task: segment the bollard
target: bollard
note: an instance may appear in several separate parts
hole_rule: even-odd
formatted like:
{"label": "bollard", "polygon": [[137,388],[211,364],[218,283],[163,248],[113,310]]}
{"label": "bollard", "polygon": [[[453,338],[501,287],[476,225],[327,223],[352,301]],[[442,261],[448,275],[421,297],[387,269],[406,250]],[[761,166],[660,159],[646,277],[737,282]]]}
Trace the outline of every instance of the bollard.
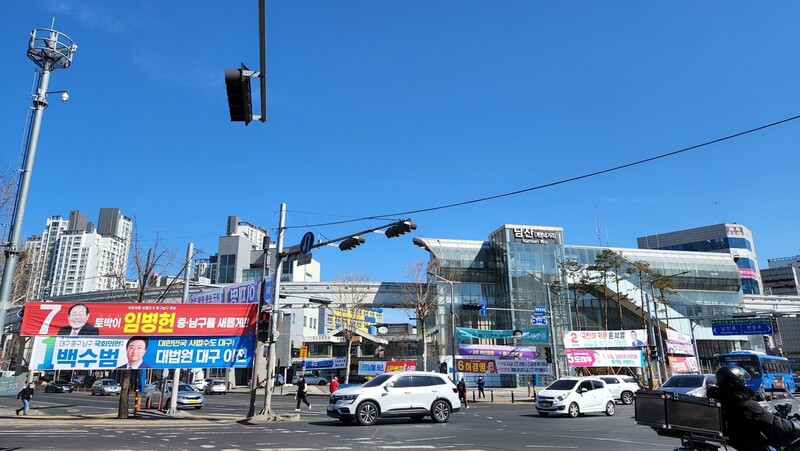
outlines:
{"label": "bollard", "polygon": [[515,392],[511,391],[511,400],[512,404],[515,402],[514,397],[514,393]]}
{"label": "bollard", "polygon": [[134,410],[135,412],[139,412],[141,409],[141,397],[139,393],[140,392],[136,392],[135,397],[135,406]]}
{"label": "bollard", "polygon": [[476,394],[474,390],[472,392],[473,402],[477,401],[476,400]]}
{"label": "bollard", "polygon": [[494,403],[494,392],[492,391],[490,391],[490,402]]}

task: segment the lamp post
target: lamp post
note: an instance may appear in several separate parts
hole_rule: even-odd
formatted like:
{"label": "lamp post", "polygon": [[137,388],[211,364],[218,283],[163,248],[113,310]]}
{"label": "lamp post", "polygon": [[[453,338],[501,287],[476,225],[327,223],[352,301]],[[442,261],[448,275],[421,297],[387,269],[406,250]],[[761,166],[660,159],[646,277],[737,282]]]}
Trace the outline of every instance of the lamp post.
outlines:
{"label": "lamp post", "polygon": [[[16,264],[24,246],[21,242],[22,225],[27,203],[27,200],[44,111],[48,104],[47,97],[51,72],[58,69],[66,69],[71,65],[73,54],[78,48],[69,37],[53,29],[40,28],[32,30],[27,55],[41,70],[36,95],[33,100],[33,116],[24,154],[24,164],[20,176],[16,199],[13,205],[13,213],[9,238],[4,250],[5,262],[0,288],[0,338],[3,342],[3,349],[5,349],[5,323]],[[21,373],[23,359],[17,358],[17,374]],[[62,93],[62,100],[66,101],[69,97],[62,91],[58,91]],[[5,355],[0,355],[0,366]]]}
{"label": "lamp post", "polygon": [[[647,303],[648,325],[648,333],[651,346],[655,344],[659,358],[664,359],[665,357],[661,339],[656,340],[653,322],[653,318],[650,309],[650,302]],[[655,312],[655,318],[658,322],[657,309],[655,303],[655,299],[654,285],[659,281],[673,278],[691,272],[689,271],[684,271],[679,273],[657,277],[650,279],[650,292]],[[648,379],[649,388],[653,389],[652,376],[652,359],[648,357],[648,363],[649,381]],[[663,375],[666,375],[667,369],[665,364],[664,366],[664,372],[662,376],[662,368],[660,362],[657,367],[659,386],[663,380]],[[660,326],[659,328],[659,336],[660,334]]]}
{"label": "lamp post", "polygon": [[451,321],[451,350],[453,370],[453,381],[457,382],[456,363],[456,328],[455,323],[454,300],[454,282],[450,280],[431,272],[426,273],[446,283],[450,284],[450,299]]}

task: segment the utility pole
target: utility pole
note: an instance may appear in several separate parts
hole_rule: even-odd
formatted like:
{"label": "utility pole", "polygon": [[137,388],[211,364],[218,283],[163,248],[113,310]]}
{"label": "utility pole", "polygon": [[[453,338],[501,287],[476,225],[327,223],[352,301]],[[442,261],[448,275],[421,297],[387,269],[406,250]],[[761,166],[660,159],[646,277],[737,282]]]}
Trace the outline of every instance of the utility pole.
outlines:
{"label": "utility pole", "polygon": [[[9,238],[4,247],[5,263],[0,289],[0,338],[3,342],[0,364],[5,356],[6,343],[4,331],[16,264],[22,250],[21,235],[27,200],[44,111],[47,106],[47,97],[51,71],[59,69],[67,69],[71,64],[73,55],[78,46],[67,36],[53,29],[40,28],[32,30],[27,56],[42,69],[36,94],[33,100],[33,117],[27,140],[23,166],[14,205]],[[22,355],[18,355],[15,373],[20,374],[23,365]],[[66,102],[69,98],[67,91],[53,91],[62,93],[62,100]],[[51,27],[55,26],[53,21]]]}

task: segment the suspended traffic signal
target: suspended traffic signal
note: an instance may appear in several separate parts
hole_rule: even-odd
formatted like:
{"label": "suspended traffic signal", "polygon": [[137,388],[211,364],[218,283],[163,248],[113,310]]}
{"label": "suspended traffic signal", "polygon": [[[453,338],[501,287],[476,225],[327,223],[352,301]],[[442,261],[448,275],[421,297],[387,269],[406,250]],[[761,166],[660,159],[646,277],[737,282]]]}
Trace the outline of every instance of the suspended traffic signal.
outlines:
{"label": "suspended traffic signal", "polygon": [[650,345],[649,348],[649,357],[652,359],[658,359],[658,350],[656,345]]}
{"label": "suspended traffic signal", "polygon": [[257,338],[259,342],[266,342],[269,340],[270,326],[270,313],[265,311],[259,313],[259,318],[257,326]]}
{"label": "suspended traffic signal", "polygon": [[365,239],[362,237],[357,235],[348,238],[343,241],[339,244],[340,251],[345,251],[350,250],[364,243]]}
{"label": "suspended traffic signal", "polygon": [[[248,68],[243,63],[240,69],[225,69],[225,81],[229,108],[230,116],[232,122],[244,122],[247,126],[252,120],[252,103],[250,77]],[[248,74],[244,74],[247,70]]]}
{"label": "suspended traffic signal", "polygon": [[546,347],[544,348],[545,354],[545,358],[547,363],[552,363],[553,360],[552,351],[551,347]]}
{"label": "suspended traffic signal", "polygon": [[474,311],[481,310],[481,305],[472,303],[468,303],[470,304],[463,304],[460,306],[462,310]]}
{"label": "suspended traffic signal", "polygon": [[399,236],[408,233],[417,228],[416,224],[410,220],[406,220],[397,223],[389,227],[385,232],[386,238],[391,238]]}

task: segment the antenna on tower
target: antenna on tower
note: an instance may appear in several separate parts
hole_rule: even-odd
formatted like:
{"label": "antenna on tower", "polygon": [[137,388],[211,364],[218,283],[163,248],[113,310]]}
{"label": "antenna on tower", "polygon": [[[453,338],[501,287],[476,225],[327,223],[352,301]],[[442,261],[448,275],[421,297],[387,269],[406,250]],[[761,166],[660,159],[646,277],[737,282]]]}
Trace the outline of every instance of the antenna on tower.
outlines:
{"label": "antenna on tower", "polygon": [[597,214],[597,209],[595,206],[595,219],[596,231],[598,242],[599,245],[602,246],[602,240],[600,228],[598,219]]}

